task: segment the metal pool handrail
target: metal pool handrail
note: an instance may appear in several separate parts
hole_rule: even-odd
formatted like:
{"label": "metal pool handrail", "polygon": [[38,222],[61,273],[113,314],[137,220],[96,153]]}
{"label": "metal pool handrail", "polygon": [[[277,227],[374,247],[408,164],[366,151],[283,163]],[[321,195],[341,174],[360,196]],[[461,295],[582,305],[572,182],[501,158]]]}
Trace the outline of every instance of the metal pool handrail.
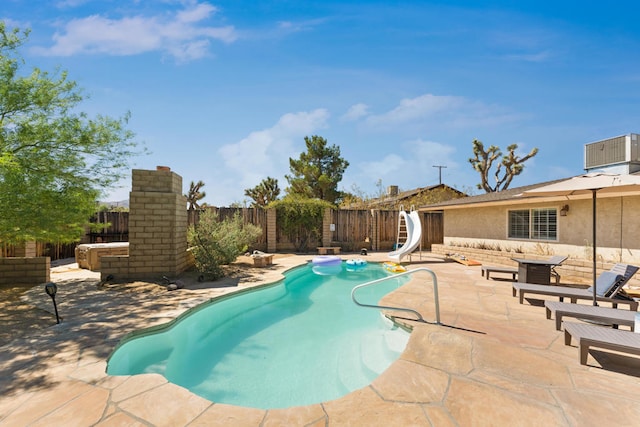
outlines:
{"label": "metal pool handrail", "polygon": [[424,271],[428,272],[432,276],[434,289],[435,310],[436,318],[436,324],[440,324],[439,300],[438,291],[437,276],[432,270],[425,267],[418,268],[371,281],[361,284],[353,288],[351,294],[353,302],[359,306],[383,309],[405,311],[413,313],[419,317],[418,321],[426,322],[420,313],[415,310],[408,308],[365,304],[356,300],[355,294],[358,289],[402,276],[410,275],[417,272]]}

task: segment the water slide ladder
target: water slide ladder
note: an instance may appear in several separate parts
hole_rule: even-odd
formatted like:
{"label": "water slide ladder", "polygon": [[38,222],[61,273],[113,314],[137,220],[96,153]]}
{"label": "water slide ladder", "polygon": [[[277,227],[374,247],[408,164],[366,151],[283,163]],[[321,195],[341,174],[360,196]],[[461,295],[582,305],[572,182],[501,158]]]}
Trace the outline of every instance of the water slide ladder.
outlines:
{"label": "water slide ladder", "polygon": [[[407,243],[409,239],[409,234],[407,225],[405,217],[399,214],[396,243],[394,250],[398,250],[401,246]],[[404,211],[404,206],[400,204],[399,210],[400,212]]]}
{"label": "water slide ladder", "polygon": [[421,322],[428,323],[418,311],[409,308],[367,304],[359,302],[356,298],[355,294],[358,289],[376,284],[388,280],[403,276],[408,276],[418,272],[424,271],[430,274],[432,278],[434,292],[435,314],[436,317],[435,324],[440,325],[439,299],[438,292],[437,275],[430,269],[425,267],[421,267],[415,269],[400,273],[395,274],[358,285],[352,289],[351,295],[353,302],[359,306],[379,309],[401,311],[409,312],[415,314],[418,318],[417,320]]}
{"label": "water slide ladder", "polygon": [[[394,248],[392,254],[402,250],[402,247],[411,243],[410,241],[412,237],[410,233],[414,233],[413,227],[422,227],[422,226],[419,220],[410,227],[407,221],[411,222],[410,216],[414,213],[415,207],[412,205],[408,214],[404,209],[404,205],[399,205],[399,212],[396,243]],[[422,260],[422,232],[420,229],[420,237],[417,243],[420,256]],[[409,260],[412,260],[412,255],[415,249],[411,249],[407,254],[401,256],[397,261],[399,263],[403,256],[409,256]]]}

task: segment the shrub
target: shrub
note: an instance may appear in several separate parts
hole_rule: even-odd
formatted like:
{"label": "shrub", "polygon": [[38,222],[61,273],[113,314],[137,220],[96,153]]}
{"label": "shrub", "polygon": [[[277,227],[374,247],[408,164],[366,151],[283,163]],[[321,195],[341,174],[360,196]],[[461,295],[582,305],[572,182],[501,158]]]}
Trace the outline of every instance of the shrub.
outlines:
{"label": "shrub", "polygon": [[317,199],[313,199],[288,196],[280,200],[270,203],[269,206],[276,209],[277,221],[281,225],[283,232],[294,245],[297,252],[302,252],[307,251],[309,246],[309,241],[321,241],[322,222],[324,210],[333,206],[329,202]]}
{"label": "shrub", "polygon": [[257,238],[262,232],[260,228],[252,224],[244,224],[238,212],[231,218],[219,222],[217,212],[207,209],[200,216],[198,223],[189,227],[187,234],[188,241],[195,260],[196,268],[202,273],[208,274],[215,280],[225,276],[221,266],[229,264],[248,249],[249,245],[255,242]]}

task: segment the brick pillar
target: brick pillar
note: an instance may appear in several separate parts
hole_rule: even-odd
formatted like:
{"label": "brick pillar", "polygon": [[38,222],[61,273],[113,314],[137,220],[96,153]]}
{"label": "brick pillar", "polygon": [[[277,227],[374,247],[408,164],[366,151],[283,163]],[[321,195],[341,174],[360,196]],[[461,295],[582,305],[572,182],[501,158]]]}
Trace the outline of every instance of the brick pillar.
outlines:
{"label": "brick pillar", "polygon": [[380,246],[379,220],[379,210],[371,209],[372,221],[372,234],[371,238],[372,240],[371,244],[372,246],[372,250],[377,251],[379,250]]}
{"label": "brick pillar", "polygon": [[116,279],[156,277],[164,275],[175,275],[184,271],[190,266],[187,250],[187,199],[182,193],[182,178],[166,167],[158,167],[158,170],[132,170],[132,190],[130,194],[129,231],[129,257],[101,257],[101,275],[103,279],[111,273]]}
{"label": "brick pillar", "polygon": [[277,252],[277,212],[275,208],[267,209],[267,253],[273,253]]}
{"label": "brick pillar", "polygon": [[323,214],[322,231],[322,247],[330,247],[332,242],[332,233],[330,229],[331,219],[332,215],[331,214],[331,208],[326,208]]}
{"label": "brick pillar", "polygon": [[21,244],[15,244],[15,257],[36,257],[36,241],[28,241]]}

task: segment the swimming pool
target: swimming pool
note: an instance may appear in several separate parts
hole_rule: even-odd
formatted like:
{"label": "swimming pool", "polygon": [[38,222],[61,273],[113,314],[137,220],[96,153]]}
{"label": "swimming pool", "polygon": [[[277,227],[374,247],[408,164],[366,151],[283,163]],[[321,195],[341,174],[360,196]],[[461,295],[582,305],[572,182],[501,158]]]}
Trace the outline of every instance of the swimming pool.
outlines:
{"label": "swimming pool", "polygon": [[[126,340],[109,357],[107,373],[111,375],[128,375],[142,373],[160,373],[170,381],[212,401],[262,409],[282,408],[317,403],[337,398],[367,385],[399,357],[409,339],[409,333],[393,324],[376,309],[359,307],[351,301],[350,292],[356,285],[390,275],[378,263],[351,272],[343,262],[341,269],[330,274],[316,274],[310,264],[287,272],[283,281],[257,290],[219,299],[192,309],[169,327]],[[399,286],[405,279],[397,278],[360,290],[358,300],[375,303],[384,295]]]}

